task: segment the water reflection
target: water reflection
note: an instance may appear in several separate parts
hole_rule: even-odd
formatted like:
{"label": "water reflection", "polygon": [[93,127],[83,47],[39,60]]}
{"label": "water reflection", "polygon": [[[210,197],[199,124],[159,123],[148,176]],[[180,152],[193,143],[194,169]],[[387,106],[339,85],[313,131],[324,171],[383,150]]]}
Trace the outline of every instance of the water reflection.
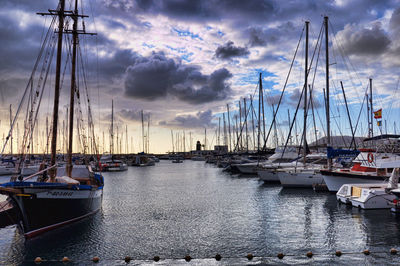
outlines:
{"label": "water reflection", "polygon": [[[384,264],[397,261],[394,257],[387,254],[372,255],[368,258],[362,255],[336,257],[332,255],[317,256],[310,260],[304,257],[306,252],[312,251],[316,254],[333,254],[337,249],[346,252],[359,252],[368,247],[372,251],[386,251],[399,245],[400,235],[399,231],[400,219],[392,215],[388,210],[374,211],[362,211],[338,204],[334,194],[318,193],[308,189],[283,189],[278,185],[264,184],[256,178],[232,176],[213,166],[199,162],[186,161],[182,164],[173,164],[168,161],[161,162],[154,167],[132,168],[123,173],[106,173],[103,204],[103,209],[94,216],[26,242],[13,226],[0,230],[0,265],[24,264],[38,256],[45,258],[58,259],[67,256],[76,261],[83,261],[94,256],[104,257],[105,265],[124,264],[123,258],[128,255],[136,259],[138,264],[146,262],[156,255],[167,259],[182,258],[188,254],[195,258],[203,258],[196,262],[202,265],[216,262],[210,259],[218,253],[226,258],[225,265],[243,265],[247,261],[242,259],[248,252],[260,257],[254,262],[275,263],[282,262],[275,257],[278,252],[295,255],[285,257],[283,262],[291,264],[312,262],[317,264],[350,263],[375,263]],[[161,263],[165,265],[187,263],[182,260],[168,260]]]}

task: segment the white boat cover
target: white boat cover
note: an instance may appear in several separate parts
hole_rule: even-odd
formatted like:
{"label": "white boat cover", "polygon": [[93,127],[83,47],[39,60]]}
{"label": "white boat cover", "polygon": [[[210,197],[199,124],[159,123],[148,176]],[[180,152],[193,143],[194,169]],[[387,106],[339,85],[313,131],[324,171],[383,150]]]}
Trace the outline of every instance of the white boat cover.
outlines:
{"label": "white boat cover", "polygon": [[79,185],[80,183],[80,182],[74,179],[67,176],[62,176],[60,177],[56,177],[56,182],[59,183],[71,184],[75,185]]}

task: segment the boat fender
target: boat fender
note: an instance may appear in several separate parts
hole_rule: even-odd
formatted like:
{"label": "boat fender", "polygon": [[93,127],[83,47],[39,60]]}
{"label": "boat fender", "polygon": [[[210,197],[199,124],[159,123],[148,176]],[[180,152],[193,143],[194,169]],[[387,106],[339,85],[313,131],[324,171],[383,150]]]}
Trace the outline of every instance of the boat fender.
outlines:
{"label": "boat fender", "polygon": [[372,153],[370,152],[369,151],[367,158],[369,163],[372,163],[374,161],[374,157]]}

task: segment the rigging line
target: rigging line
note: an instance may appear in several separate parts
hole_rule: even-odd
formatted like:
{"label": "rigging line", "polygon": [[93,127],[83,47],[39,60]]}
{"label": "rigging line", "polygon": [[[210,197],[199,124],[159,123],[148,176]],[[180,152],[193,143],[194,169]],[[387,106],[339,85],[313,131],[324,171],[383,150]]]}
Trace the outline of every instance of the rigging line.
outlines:
{"label": "rigging line", "polygon": [[[393,97],[392,102],[391,100],[389,109],[388,114],[388,115],[386,116],[391,117],[393,109],[393,103],[395,98],[396,100],[396,97]],[[394,95],[392,96],[397,96],[398,90],[399,89],[400,75],[397,80],[397,83],[394,91]]]}
{"label": "rigging line", "polygon": [[91,108],[90,101],[89,93],[87,83],[86,73],[82,57],[82,52],[79,46],[78,50],[80,55],[80,60],[82,69],[82,73],[85,91],[86,93],[87,101],[88,117],[89,127],[91,127],[93,141],[94,143],[96,153],[98,154],[98,151],[97,146],[95,141],[95,137],[93,120]]}
{"label": "rigging line", "polygon": [[303,27],[298,43],[292,60],[288,74],[286,78],[284,86],[281,93],[280,98],[278,102],[277,109],[275,112],[275,114],[273,117],[273,119],[267,135],[265,139],[264,140],[264,145],[262,150],[264,150],[266,147],[266,143],[269,137],[270,133],[271,132],[273,123],[275,123],[276,118],[276,114],[277,114],[286,88],[291,71],[299,48],[304,31],[305,27]]}
{"label": "rigging line", "polygon": [[362,103],[359,114],[357,120],[354,131],[354,133],[355,135],[358,127],[358,124],[360,120],[361,115],[363,110],[365,101],[367,97],[366,98],[366,93],[362,102]]}
{"label": "rigging line", "polygon": [[[305,90],[305,86],[303,86],[303,88],[299,98],[293,119],[293,121],[290,125],[288,136],[286,140],[286,142],[284,146],[283,151],[281,155],[281,159],[283,158],[286,148],[288,144],[293,127],[296,122],[296,118],[298,110],[299,110],[300,104],[302,100],[303,95]],[[290,121],[289,122],[290,124]],[[297,135],[297,132],[296,133]],[[300,150],[299,151],[300,153]],[[280,162],[279,163],[280,165]]]}
{"label": "rigging line", "polygon": [[40,50],[30,77],[22,97],[19,105],[12,121],[9,132],[8,133],[2,148],[0,156],[2,157],[4,155],[4,151],[7,145],[9,138],[10,138],[17,119],[21,110],[24,101],[30,86],[33,82],[33,76],[35,75],[38,65],[43,54],[43,52],[45,48],[45,44],[47,43],[48,37],[52,31],[51,30],[55,23],[55,18],[54,16],[50,26],[48,30],[45,38],[43,42]]}
{"label": "rigging line", "polygon": [[[356,74],[357,78],[359,81],[358,83],[362,84],[361,79],[359,76],[359,75],[351,61],[349,57],[345,52],[345,50],[343,47],[343,46],[340,41],[336,38],[336,34],[332,34],[339,51],[343,58],[344,62],[343,62],[346,69],[349,74],[350,72],[350,70],[348,65],[350,65],[350,66],[355,74]],[[337,32],[334,27],[331,21],[331,19],[329,22],[331,30],[333,33]],[[361,98],[357,90],[356,91],[359,102],[361,101]],[[351,81],[354,87],[354,83],[355,83],[351,77],[351,75],[349,75]]]}
{"label": "rigging line", "polygon": [[[55,49],[55,38],[54,41],[52,48],[51,53],[49,60],[49,63],[48,63],[46,72],[45,77],[43,81],[43,83],[41,87],[41,92],[39,92],[40,94],[36,110],[35,115],[32,126],[32,129],[30,133],[30,140],[33,139],[33,135],[36,124],[37,123],[38,115],[40,108],[45,87],[46,87],[46,84],[49,72],[50,72],[51,64],[54,55]],[[22,168],[24,168],[24,161],[26,160],[23,160]],[[28,142],[30,146],[32,143]]]}

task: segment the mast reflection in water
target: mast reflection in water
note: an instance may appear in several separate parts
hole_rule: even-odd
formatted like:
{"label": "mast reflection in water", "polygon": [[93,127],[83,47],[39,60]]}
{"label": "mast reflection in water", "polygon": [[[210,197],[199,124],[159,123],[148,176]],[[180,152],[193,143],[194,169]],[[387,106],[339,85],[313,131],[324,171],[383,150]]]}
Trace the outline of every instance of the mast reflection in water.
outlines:
{"label": "mast reflection in water", "polygon": [[[372,263],[377,264],[400,263],[400,258],[389,254],[390,248],[399,248],[400,238],[400,220],[388,210],[364,211],[337,204],[334,194],[316,193],[311,190],[283,189],[277,185],[265,185],[256,178],[244,178],[227,174],[216,168],[203,162],[187,161],[181,164],[173,164],[169,161],[162,161],[154,167],[133,168],[121,173],[104,173],[105,182],[103,204],[102,210],[92,217],[45,234],[34,239],[25,241],[23,236],[17,231],[15,226],[0,229],[0,265],[32,263],[35,257],[39,256],[44,259],[59,260],[65,255],[78,264],[90,263],[91,257],[100,256],[100,265],[122,265],[125,256],[131,256],[135,263],[142,264],[158,255],[167,264],[185,264],[184,258],[187,254],[196,259],[199,264],[216,264],[214,257],[217,253],[222,255],[222,265],[242,265],[248,262],[246,256],[249,252],[258,257],[252,261],[266,263],[283,262],[291,264],[298,263],[316,262],[320,264],[348,263]],[[337,250],[348,252],[356,252],[358,254],[337,256],[333,255]],[[275,256],[280,252],[295,256],[285,256],[282,261]],[[310,259],[304,255],[309,251],[319,254]],[[361,253],[365,249],[369,249],[372,255],[366,256]]]}

